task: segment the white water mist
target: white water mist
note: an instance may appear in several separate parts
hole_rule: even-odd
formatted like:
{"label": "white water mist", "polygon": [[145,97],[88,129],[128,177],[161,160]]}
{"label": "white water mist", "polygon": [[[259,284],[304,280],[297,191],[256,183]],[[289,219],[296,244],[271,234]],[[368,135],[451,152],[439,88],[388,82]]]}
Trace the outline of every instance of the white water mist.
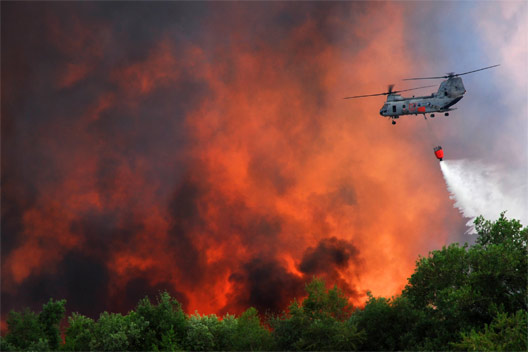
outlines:
{"label": "white water mist", "polygon": [[496,167],[479,162],[466,160],[445,160],[439,163],[452,200],[456,200],[454,206],[460,210],[464,217],[470,218],[467,224],[469,228],[468,233],[475,233],[472,223],[475,217],[482,215],[489,220],[496,220],[502,211],[507,211],[506,216],[520,220],[525,227],[528,223],[528,190],[526,181],[522,175],[517,175],[509,170],[501,170]]}

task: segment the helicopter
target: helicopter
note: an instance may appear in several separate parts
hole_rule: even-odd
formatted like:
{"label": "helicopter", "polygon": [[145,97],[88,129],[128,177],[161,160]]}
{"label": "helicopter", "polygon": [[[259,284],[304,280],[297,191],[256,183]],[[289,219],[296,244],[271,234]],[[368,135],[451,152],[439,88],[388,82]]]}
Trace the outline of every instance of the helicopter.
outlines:
{"label": "helicopter", "polygon": [[347,97],[343,99],[350,99],[376,96],[387,95],[386,101],[380,110],[380,115],[391,119],[393,125],[397,124],[395,120],[401,116],[422,114],[427,120],[426,113],[429,117],[434,118],[436,113],[442,113],[446,116],[449,116],[449,111],[456,110],[452,106],[459,102],[463,97],[466,92],[462,79],[460,76],[488,69],[499,66],[499,64],[482,68],[475,70],[462,73],[457,73],[451,72],[444,76],[409,78],[403,80],[447,79],[440,84],[437,92],[427,96],[411,97],[403,97],[397,93],[426,88],[434,86],[426,86],[402,90],[393,90],[394,85],[389,85],[387,92],[372,94]]}

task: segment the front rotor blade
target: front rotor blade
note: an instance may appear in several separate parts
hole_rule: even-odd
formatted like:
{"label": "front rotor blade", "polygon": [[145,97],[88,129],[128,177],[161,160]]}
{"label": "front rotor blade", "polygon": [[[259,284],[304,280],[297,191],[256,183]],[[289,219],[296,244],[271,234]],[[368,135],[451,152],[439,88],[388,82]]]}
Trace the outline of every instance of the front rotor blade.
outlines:
{"label": "front rotor blade", "polygon": [[437,85],[428,85],[430,86],[425,86],[414,88],[402,90],[395,91],[392,93],[398,93],[408,91],[420,89],[434,87]]}
{"label": "front rotor blade", "polygon": [[449,77],[447,76],[439,76],[437,77],[425,77],[413,78],[403,79],[404,81],[409,80],[418,80],[435,79],[441,79]]}
{"label": "front rotor blade", "polygon": [[500,66],[500,64],[496,64],[498,65],[495,65],[479,69],[471,71],[469,71],[464,73],[456,74],[456,76],[464,75],[467,74],[480,71],[488,69],[495,67]]}
{"label": "front rotor blade", "polygon": [[377,96],[386,95],[389,93],[379,93],[377,94],[363,95],[347,97],[343,98],[346,99],[359,98],[366,97]]}

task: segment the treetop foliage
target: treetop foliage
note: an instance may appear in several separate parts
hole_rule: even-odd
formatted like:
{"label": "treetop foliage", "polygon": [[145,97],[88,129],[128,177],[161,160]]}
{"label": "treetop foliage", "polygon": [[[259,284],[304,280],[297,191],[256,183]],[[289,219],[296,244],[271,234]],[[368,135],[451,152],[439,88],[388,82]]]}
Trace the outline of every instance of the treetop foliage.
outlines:
{"label": "treetop foliage", "polygon": [[287,310],[279,314],[261,317],[255,308],[250,308],[239,316],[227,315],[219,318],[215,315],[185,314],[179,302],[166,292],[161,292],[153,305],[148,297],[140,300],[136,308],[125,315],[104,312],[95,320],[77,313],[71,313],[61,331],[61,322],[64,318],[66,301],[50,299],[38,314],[27,309],[20,312],[10,312],[7,319],[8,331],[0,341],[0,351],[42,351],[47,350],[82,351],[209,351],[306,350],[315,351],[360,350],[369,351],[392,350],[487,350],[528,351],[528,301],[527,288],[528,268],[527,245],[528,229],[515,220],[508,220],[503,212],[499,219],[493,222],[480,217],[474,221],[478,236],[474,246],[451,244],[418,259],[415,270],[401,294],[392,298],[374,297],[369,291],[367,301],[363,309],[352,307],[344,293],[336,286],[328,289],[322,280],[315,278],[306,285],[306,299],[292,301]]}
{"label": "treetop foliage", "polygon": [[476,243],[484,247],[490,245],[508,245],[526,251],[528,239],[528,227],[522,227],[521,222],[515,219],[508,220],[503,211],[497,221],[493,222],[485,219],[481,216],[477,217],[474,222],[476,231],[479,234]]}

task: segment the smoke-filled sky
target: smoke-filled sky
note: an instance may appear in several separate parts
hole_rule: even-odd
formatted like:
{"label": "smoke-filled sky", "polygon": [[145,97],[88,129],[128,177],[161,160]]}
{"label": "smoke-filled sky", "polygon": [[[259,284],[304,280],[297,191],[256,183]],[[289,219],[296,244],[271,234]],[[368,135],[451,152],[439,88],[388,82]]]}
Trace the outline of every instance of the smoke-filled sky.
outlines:
{"label": "smoke-filled sky", "polygon": [[[27,306],[35,309],[51,297],[68,299],[68,309],[92,316],[103,310],[126,312],[142,297],[166,290],[179,299],[188,313],[239,313],[251,305],[263,312],[283,310],[293,298],[302,296],[305,282],[317,275],[342,288],[356,305],[361,305],[369,289],[375,296],[399,294],[413,270],[416,258],[453,241],[470,241],[463,216],[453,206],[432,149],[441,143],[448,158],[471,158],[496,164],[521,178],[527,176],[527,46],[527,2],[7,2],[1,2],[2,143],[2,212],[1,313]],[[378,115],[384,97],[344,101],[345,96],[382,92],[392,82],[399,88],[411,88],[416,82],[402,82],[403,78],[467,71],[499,63],[501,67],[462,77],[468,92],[451,115],[426,121],[421,117],[401,117],[396,126]],[[430,88],[416,94],[429,94],[436,88]]]}

